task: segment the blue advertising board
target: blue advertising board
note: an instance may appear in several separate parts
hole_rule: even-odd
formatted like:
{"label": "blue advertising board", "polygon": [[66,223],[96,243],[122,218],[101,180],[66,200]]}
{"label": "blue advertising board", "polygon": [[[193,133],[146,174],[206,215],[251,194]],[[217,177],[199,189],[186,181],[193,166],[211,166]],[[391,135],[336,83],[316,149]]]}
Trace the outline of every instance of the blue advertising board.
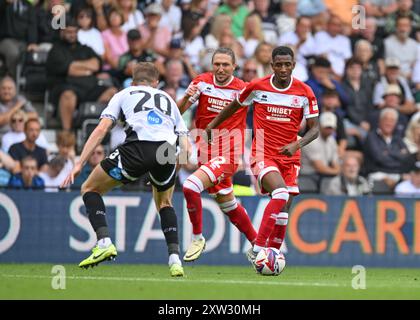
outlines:
{"label": "blue advertising board", "polygon": [[[357,264],[380,267],[420,267],[420,200],[389,197],[330,197],[318,195],[305,195],[296,198],[290,214],[285,248],[288,265],[352,266]],[[77,263],[85,257],[95,244],[96,238],[87,218],[81,195],[76,192],[51,193],[40,191],[5,191],[0,194],[0,263],[17,262]],[[168,254],[151,193],[141,193],[113,192],[104,197],[111,234],[119,254],[117,263],[166,263]],[[211,198],[203,197],[203,233],[207,240],[207,250],[196,264],[248,264],[244,254],[249,247],[248,242],[229,221]],[[185,251],[190,241],[191,229],[183,195],[175,193],[173,203],[178,216],[181,250]],[[255,196],[239,198],[247,210],[255,227],[259,225],[268,198]]]}

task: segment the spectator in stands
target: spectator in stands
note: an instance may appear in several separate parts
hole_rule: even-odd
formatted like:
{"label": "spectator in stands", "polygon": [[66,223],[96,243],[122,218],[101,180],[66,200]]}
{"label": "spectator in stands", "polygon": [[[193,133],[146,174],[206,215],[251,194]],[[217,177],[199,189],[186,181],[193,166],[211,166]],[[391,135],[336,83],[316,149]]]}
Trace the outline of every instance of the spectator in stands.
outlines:
{"label": "spectator in stands", "polygon": [[324,0],[324,2],[330,15],[337,16],[342,21],[343,27],[343,33],[349,36],[352,31],[352,25],[354,22],[354,14],[353,9],[359,4],[359,0],[348,0],[344,1],[340,0]]}
{"label": "spectator in stands", "polygon": [[343,28],[343,24],[339,17],[335,16],[331,16],[328,22],[326,31],[320,31],[316,33],[314,37],[317,44],[317,55],[324,55],[330,62],[332,66],[332,70],[335,76],[339,78],[343,77],[345,66],[345,61],[352,56],[351,45],[350,39],[346,36],[342,34]]}
{"label": "spectator in stands", "polygon": [[325,12],[327,8],[326,7],[323,0],[299,0],[297,8],[299,17],[300,16],[307,16],[312,17],[316,16],[321,15]]}
{"label": "spectator in stands", "polygon": [[174,0],[163,0],[161,1],[162,9],[162,18],[160,22],[160,26],[165,27],[167,27],[171,32],[171,34],[176,34],[180,31],[181,27],[182,13],[181,9],[176,5],[175,6]]}
{"label": "spectator in stands", "polygon": [[345,110],[344,126],[348,137],[348,147],[351,149],[360,149],[370,129],[369,118],[370,114],[373,112],[372,99],[372,86],[368,79],[362,77],[362,62],[352,58],[346,62],[346,66],[344,80],[342,86],[348,98],[348,103]]}
{"label": "spectator in stands", "polygon": [[159,4],[155,3],[148,6],[145,11],[145,23],[139,27],[139,30],[143,39],[145,39],[145,47],[150,48],[163,57],[167,57],[169,49],[169,44],[171,40],[171,32],[168,28],[163,26],[159,26],[163,11],[162,12],[162,8]]}
{"label": "spectator in stands", "polygon": [[235,38],[239,38],[243,33],[243,29],[246,18],[249,12],[247,8],[243,3],[243,0],[225,0],[223,4],[219,7],[216,13],[219,14],[224,13],[229,15],[232,19],[232,27],[231,31],[232,31]]}
{"label": "spectator in stands", "polygon": [[387,58],[385,62],[386,67],[385,74],[376,85],[374,89],[373,99],[373,103],[377,108],[381,109],[385,106],[385,102],[383,99],[384,93],[389,84],[394,84],[401,88],[402,101],[399,111],[404,114],[410,115],[416,111],[414,100],[408,81],[400,75],[400,61],[396,58]]}
{"label": "spectator in stands", "polygon": [[255,51],[254,58],[256,60],[257,64],[257,77],[260,78],[272,73],[271,62],[271,54],[273,49],[272,45],[266,42],[261,42],[257,47]]}
{"label": "spectator in stands", "polygon": [[[190,61],[184,52],[182,43],[182,39],[178,38],[173,38],[170,43],[169,48],[169,55],[167,60],[175,59],[176,60],[182,60],[183,65],[186,72],[188,76],[188,82],[192,82],[190,81],[195,78],[198,74],[196,70],[192,66]],[[164,71],[160,73],[164,74]],[[160,66],[158,68],[160,71]],[[201,66],[202,68],[202,63]]]}
{"label": "spectator in stands", "polygon": [[280,36],[288,32],[292,32],[295,31],[296,22],[297,16],[297,5],[298,1],[296,0],[282,0],[281,3],[281,14],[277,17],[276,21],[278,28],[278,32]]}
{"label": "spectator in stands", "polygon": [[44,181],[39,177],[38,172],[38,164],[36,158],[28,155],[22,158],[20,162],[20,166],[22,169],[21,173],[17,173],[10,178],[9,185],[10,188],[18,188],[18,189],[22,188],[27,189],[27,188],[36,189],[44,189]]}
{"label": "spectator in stands", "polygon": [[45,191],[58,191],[58,187],[62,184],[66,176],[61,174],[65,165],[66,161],[65,157],[60,156],[56,156],[56,157],[52,159],[48,162],[46,172],[39,172],[39,176],[44,182]]}
{"label": "spectator in stands", "polygon": [[125,53],[119,57],[118,68],[121,75],[120,77],[123,82],[123,86],[127,87],[131,85],[133,68],[139,62],[151,62],[157,65],[158,69],[162,70],[162,63],[156,63],[158,57],[150,50],[143,47],[142,39],[140,33],[137,29],[134,29],[127,32],[127,39],[129,48],[128,52]]}
{"label": "spectator in stands", "polygon": [[34,50],[38,47],[36,44],[38,40],[35,9],[29,1],[25,0],[2,0],[0,3],[0,53],[5,57],[7,70],[13,78],[16,78],[16,69],[22,52],[26,50]]}
{"label": "spectator in stands", "polygon": [[296,53],[296,60],[302,64],[302,65],[307,66],[307,57],[312,56],[316,54],[316,44],[313,37],[311,33],[311,29],[312,23],[309,17],[302,16],[297,19],[296,24],[296,30],[285,33],[280,36],[278,42],[279,45],[284,45],[293,47]]}
{"label": "spectator in stands", "polygon": [[99,30],[94,27],[93,22],[93,17],[92,19],[93,12],[92,8],[86,7],[88,8],[82,8],[77,15],[77,20],[79,28],[77,36],[79,42],[83,45],[88,46],[93,49],[98,56],[103,57],[105,53],[104,42],[101,34]]}
{"label": "spectator in stands", "polygon": [[418,146],[420,146],[420,111],[416,113],[411,117],[406,129],[404,138],[403,140],[407,147],[410,154],[413,154],[418,152],[419,150]]}
{"label": "spectator in stands", "polygon": [[35,6],[38,35],[38,43],[40,43],[42,48],[47,43],[52,46],[52,43],[60,39],[60,34],[59,29],[53,27],[53,19],[60,18],[60,15],[65,15],[65,12],[58,10],[53,10],[53,6],[60,5],[64,6],[64,0],[47,0],[45,1],[39,1]]}
{"label": "spectator in stands", "polygon": [[249,59],[244,62],[242,70],[242,74],[241,79],[246,82],[250,82],[255,79],[257,78],[257,61],[256,63],[255,59]]}
{"label": "spectator in stands", "polygon": [[367,16],[371,16],[375,17],[379,19],[378,21],[382,26],[385,22],[385,18],[389,15],[396,11],[398,8],[398,4],[397,6],[396,0],[360,0],[361,4],[365,7]]}
{"label": "spectator in stands", "polygon": [[[397,124],[395,130],[396,134],[403,136],[405,131],[408,124],[409,117],[401,112],[402,104],[401,106],[402,100],[402,95],[401,88],[394,84],[390,84],[386,89],[383,97],[384,101],[384,108],[392,108],[398,112],[398,119]],[[371,113],[369,121],[372,129],[376,129],[378,125],[379,121],[380,110],[376,109]]]}
{"label": "spectator in stands", "polygon": [[389,34],[394,33],[396,30],[396,21],[399,16],[406,16],[410,18],[412,23],[412,29],[415,30],[419,25],[420,27],[420,15],[412,10],[413,6],[413,0],[397,0],[398,9],[394,12],[388,16],[385,27],[385,31]]}
{"label": "spectator in stands", "polygon": [[395,131],[398,119],[398,113],[395,109],[389,108],[381,109],[379,120],[378,129],[370,131],[366,139],[364,149],[366,170],[369,175],[369,181],[372,182],[377,180],[385,182],[390,188],[394,187],[396,183],[400,180],[403,169],[403,161],[408,155],[408,150],[402,139]]}
{"label": "spectator in stands", "polygon": [[176,94],[176,100],[180,99],[184,94],[189,84],[186,77],[185,71],[183,65],[182,60],[171,59],[166,62],[165,67],[165,81],[158,86],[161,87],[169,87],[175,90]]}
{"label": "spectator in stands", "polygon": [[71,0],[70,13],[71,17],[76,17],[78,12],[83,8],[90,7],[93,11],[93,15],[92,17],[94,22],[94,26],[98,28],[100,32],[108,29],[108,23],[106,17],[108,13],[112,6],[112,0]]}
{"label": "spectator in stands", "polygon": [[227,14],[219,13],[212,21],[212,22],[209,34],[205,36],[205,44],[206,48],[211,49],[217,49],[220,45],[220,41],[223,35],[227,33],[231,34],[232,24],[232,18]]}
{"label": "spectator in stands", "polygon": [[335,90],[338,92],[340,98],[340,102],[343,108],[347,106],[348,99],[345,92],[340,83],[332,77],[331,64],[329,60],[323,57],[315,57],[314,59],[310,59],[310,77],[306,82],[312,89],[318,101],[320,101],[323,93],[326,89]]}
{"label": "spectator in stands", "polygon": [[56,142],[58,149],[58,155],[65,160],[64,163],[62,170],[61,168],[60,176],[64,182],[65,177],[70,173],[73,168],[75,162],[76,154],[76,137],[74,133],[67,131],[61,131],[57,133],[56,138]]}
{"label": "spectator in stands", "polygon": [[369,42],[371,46],[373,53],[371,60],[377,63],[379,70],[381,75],[383,75],[385,70],[384,59],[384,45],[383,38],[377,34],[377,21],[375,17],[370,16],[366,18],[365,23],[365,28],[362,28],[358,34],[351,37],[353,51],[356,43],[360,40],[365,40]]}
{"label": "spectator in stands", "polygon": [[183,19],[182,25],[182,29],[184,44],[184,55],[188,62],[196,69],[200,69],[200,54],[205,48],[203,39],[200,34],[202,29],[198,19],[192,16],[188,16]]}
{"label": "spectator in stands", "polygon": [[360,165],[359,160],[357,157],[350,155],[346,155],[343,160],[342,169],[342,173],[339,175],[331,179],[325,189],[321,189],[321,193],[328,195],[339,195],[358,196],[370,194],[371,190],[369,184],[365,178],[360,175]]}
{"label": "spectator in stands", "polygon": [[61,31],[62,41],[55,43],[48,56],[47,63],[47,77],[49,86],[51,101],[58,108],[60,115],[62,127],[65,131],[72,129],[73,114],[78,104],[88,101],[96,101],[104,103],[108,102],[113,95],[117,92],[116,88],[100,85],[98,77],[101,66],[101,60],[92,49],[77,42],[77,24],[71,20],[66,22],[66,28]]}
{"label": "spectator in stands", "polygon": [[409,37],[412,29],[411,26],[411,18],[406,16],[398,16],[396,20],[396,30],[394,34],[385,39],[384,43],[385,47],[385,58],[395,58],[399,59],[401,66],[400,64],[401,75],[407,79],[411,79],[412,70],[415,64],[418,55],[417,51],[418,49],[417,42]]}
{"label": "spectator in stands", "polygon": [[415,99],[416,103],[420,103],[420,49],[419,49],[417,62],[416,63],[414,69],[413,68],[412,78],[411,80],[415,87]]}
{"label": "spectator in stands", "polygon": [[31,156],[37,160],[38,169],[43,171],[47,168],[45,166],[47,162],[47,150],[41,147],[36,145],[36,141],[40,134],[41,129],[41,125],[38,119],[34,118],[26,121],[24,126],[25,140],[22,142],[14,144],[9,148],[9,153],[13,159],[17,161],[14,172],[21,172],[20,161],[27,156]]}
{"label": "spectator in stands", "polygon": [[396,187],[395,190],[395,194],[398,196],[409,196],[420,197],[420,161],[419,161],[415,163],[410,172],[410,179],[399,183]]}
{"label": "spectator in stands", "polygon": [[27,114],[28,118],[34,118],[38,117],[35,109],[30,102],[23,96],[17,94],[16,85],[15,81],[10,76],[6,76],[0,80],[0,135],[10,130],[9,124],[12,115],[18,110],[24,110]]}
{"label": "spectator in stands", "polygon": [[10,171],[11,172],[12,172],[16,164],[14,160],[6,153],[0,150],[0,187],[3,187],[8,185],[11,175]]}
{"label": "spectator in stands", "polygon": [[122,25],[124,20],[122,13],[113,8],[108,12],[107,19],[109,28],[102,32],[102,37],[104,45],[105,50],[104,57],[104,62],[105,63],[104,69],[107,70],[112,69],[117,70],[119,57],[123,54],[128,51],[128,47],[127,36],[126,32],[122,29]]}
{"label": "spectator in stands", "polygon": [[264,36],[262,31],[261,20],[257,14],[248,15],[245,21],[244,28],[243,36],[238,39],[239,42],[242,46],[244,50],[244,56],[247,60],[254,55],[256,48],[260,42],[264,41]]}
{"label": "spectator in stands", "polygon": [[338,175],[340,171],[337,142],[334,136],[337,126],[337,119],[334,113],[330,112],[322,112],[319,119],[320,125],[320,136],[302,149],[301,160],[301,167],[300,174],[311,177],[319,184],[321,177],[330,177]]}
{"label": "spectator in stands", "polygon": [[[12,114],[10,122],[10,126],[11,130],[5,133],[2,138],[1,143],[1,147],[4,152],[8,153],[11,145],[21,142],[25,140],[24,125],[27,120],[27,116],[25,112],[21,109]],[[36,141],[37,145],[48,150],[50,147],[42,131]]]}
{"label": "spectator in stands", "polygon": [[322,96],[321,102],[321,108],[322,112],[330,112],[336,115],[337,122],[335,134],[335,138],[337,142],[338,150],[337,150],[339,158],[342,159],[344,156],[348,144],[347,140],[347,136],[344,125],[343,116],[344,111],[341,107],[339,98],[338,94],[336,90],[325,90]]}
{"label": "spectator in stands", "polygon": [[130,30],[139,28],[143,24],[145,20],[143,15],[141,11],[137,9],[137,0],[115,0],[115,8],[121,12],[123,16],[123,23],[121,27],[124,32],[128,32]]}
{"label": "spectator in stands", "polygon": [[254,10],[251,14],[258,14],[261,19],[262,23],[263,36],[265,41],[275,45],[277,41],[279,35],[278,30],[276,19],[269,9],[270,7],[270,0],[253,0],[254,6]]}
{"label": "spectator in stands", "polygon": [[372,90],[374,85],[380,78],[380,71],[378,63],[373,58],[373,51],[371,43],[367,40],[361,39],[356,42],[354,50],[354,56],[353,58],[361,62],[362,66],[362,72],[363,70],[362,76],[365,80],[365,84],[370,86]]}
{"label": "spectator in stands", "polygon": [[84,167],[83,167],[81,172],[76,178],[72,187],[76,188],[80,188],[82,185],[86,180],[94,168],[104,159],[105,159],[105,150],[103,145],[99,144],[94,150],[91,156],[88,160]]}

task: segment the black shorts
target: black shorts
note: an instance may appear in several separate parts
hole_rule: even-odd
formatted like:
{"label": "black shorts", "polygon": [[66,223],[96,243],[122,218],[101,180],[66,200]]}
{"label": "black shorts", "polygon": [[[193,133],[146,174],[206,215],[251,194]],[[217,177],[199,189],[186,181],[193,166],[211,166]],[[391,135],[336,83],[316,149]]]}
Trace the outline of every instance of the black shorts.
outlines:
{"label": "black shorts", "polygon": [[72,85],[73,84],[61,84],[54,87],[51,91],[50,96],[50,100],[52,104],[58,108],[59,100],[62,93],[67,90],[71,90],[76,94],[77,98],[77,104],[79,105],[80,103],[93,101],[97,101],[98,99],[108,88],[107,86],[103,86],[97,85],[91,88],[84,88]]}
{"label": "black shorts", "polygon": [[144,174],[148,172],[152,184],[159,192],[167,190],[175,184],[176,174],[176,147],[166,142],[134,141],[119,146],[105,159],[101,161],[101,166],[108,175],[114,179],[124,184],[132,182],[139,178]]}

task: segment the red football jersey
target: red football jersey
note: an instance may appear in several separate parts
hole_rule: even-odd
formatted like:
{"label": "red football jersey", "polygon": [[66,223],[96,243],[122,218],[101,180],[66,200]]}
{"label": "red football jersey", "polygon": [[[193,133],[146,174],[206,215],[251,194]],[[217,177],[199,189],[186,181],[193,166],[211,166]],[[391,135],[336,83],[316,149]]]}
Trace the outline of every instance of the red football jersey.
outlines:
{"label": "red football jersey", "polygon": [[[199,94],[193,97],[197,99],[198,95],[198,105],[195,124],[198,129],[205,129],[208,124],[227,106],[238,96],[241,90],[245,88],[246,83],[239,78],[233,77],[230,82],[223,86],[217,85],[215,81],[214,76],[211,72],[207,72],[200,75],[191,82],[198,86]],[[242,108],[219,126],[216,130],[228,129],[231,135],[230,139],[227,134],[214,135],[214,145],[209,145],[204,141],[200,141],[198,145],[201,154],[208,153],[208,161],[215,156],[221,156],[229,153],[232,160],[233,147],[239,148],[241,152],[243,149],[243,138],[246,127],[246,122],[247,108]],[[223,138],[228,136],[229,140]],[[200,162],[207,162],[202,159]]]}
{"label": "red football jersey", "polygon": [[[254,108],[253,118],[254,126],[254,138],[252,148],[252,156],[260,158],[263,154],[265,159],[278,158],[287,157],[279,153],[279,148],[297,140],[297,137],[303,117],[307,118],[318,117],[318,107],[315,95],[309,86],[297,79],[292,77],[291,83],[287,88],[281,89],[274,86],[273,81],[273,74],[260,79],[254,80],[243,89],[237,99],[241,105],[246,106],[253,104]],[[300,152],[297,152],[293,158],[300,158]]]}

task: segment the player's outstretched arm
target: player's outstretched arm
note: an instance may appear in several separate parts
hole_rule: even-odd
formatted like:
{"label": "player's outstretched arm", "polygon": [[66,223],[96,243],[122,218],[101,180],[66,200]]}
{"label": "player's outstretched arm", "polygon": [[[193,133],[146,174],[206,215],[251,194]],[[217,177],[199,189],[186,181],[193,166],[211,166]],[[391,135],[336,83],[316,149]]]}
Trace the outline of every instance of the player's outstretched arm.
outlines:
{"label": "player's outstretched arm", "polygon": [[195,103],[198,99],[199,93],[197,85],[190,84],[185,93],[184,97],[181,99],[177,101],[177,105],[180,112],[182,114],[191,107],[191,105]]}
{"label": "player's outstretched arm", "polygon": [[79,174],[85,164],[92,154],[95,149],[103,140],[105,136],[108,132],[113,126],[113,120],[106,118],[102,118],[100,122],[89,137],[83,148],[80,158],[75,164],[72,170],[61,185],[62,188],[66,187],[74,182],[74,178]]}
{"label": "player's outstretched arm", "polygon": [[242,107],[236,99],[235,99],[226,107],[220,112],[218,116],[211,121],[208,125],[206,129],[207,136],[210,137],[211,131],[211,130],[216,128],[227,119],[233,115],[238,109]]}
{"label": "player's outstretched arm", "polygon": [[299,140],[291,143],[287,145],[280,148],[280,153],[285,155],[289,157],[293,156],[297,150],[302,148],[317,138],[319,134],[319,124],[318,117],[314,117],[306,119],[306,124],[309,129],[303,137]]}

